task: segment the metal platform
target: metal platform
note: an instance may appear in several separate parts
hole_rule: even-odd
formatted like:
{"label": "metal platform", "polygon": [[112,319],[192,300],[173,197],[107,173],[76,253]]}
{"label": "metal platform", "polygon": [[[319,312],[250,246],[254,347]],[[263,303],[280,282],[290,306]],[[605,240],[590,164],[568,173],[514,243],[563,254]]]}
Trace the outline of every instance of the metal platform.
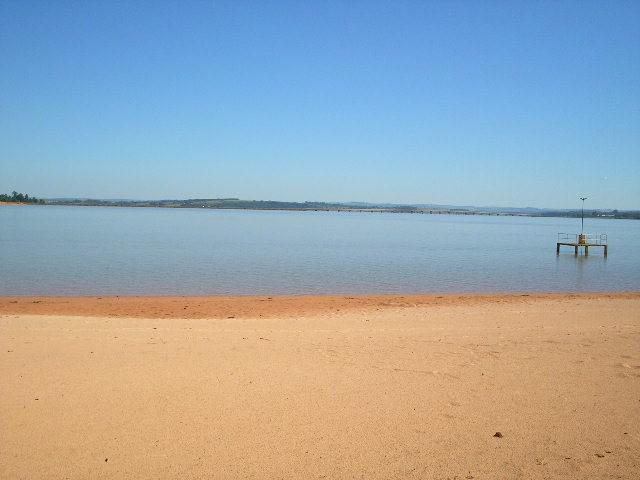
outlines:
{"label": "metal platform", "polygon": [[558,237],[556,250],[556,254],[560,254],[560,246],[570,246],[574,248],[574,254],[579,255],[581,248],[585,256],[589,256],[589,247],[602,247],[605,258],[608,254],[607,234],[580,234],[558,233]]}

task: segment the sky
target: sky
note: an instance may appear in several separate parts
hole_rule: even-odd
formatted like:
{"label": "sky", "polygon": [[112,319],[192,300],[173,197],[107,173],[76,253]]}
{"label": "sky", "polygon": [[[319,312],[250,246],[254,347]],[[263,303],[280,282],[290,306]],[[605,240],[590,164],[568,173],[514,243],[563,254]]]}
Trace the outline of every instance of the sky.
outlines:
{"label": "sky", "polygon": [[636,1],[303,1],[60,1],[0,0],[0,192],[21,191],[40,197],[74,197],[146,199],[230,197],[294,201],[350,201],[559,208],[577,208],[583,195],[592,208],[640,209],[640,2]]}

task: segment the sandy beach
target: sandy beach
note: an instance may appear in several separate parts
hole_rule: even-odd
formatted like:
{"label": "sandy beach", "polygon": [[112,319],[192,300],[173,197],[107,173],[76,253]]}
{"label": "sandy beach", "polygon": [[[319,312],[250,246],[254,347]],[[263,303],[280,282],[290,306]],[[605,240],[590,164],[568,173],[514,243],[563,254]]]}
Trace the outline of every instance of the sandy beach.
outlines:
{"label": "sandy beach", "polygon": [[87,478],[179,478],[548,479],[638,478],[640,467],[640,293],[571,294],[323,297],[0,297],[0,479]]}

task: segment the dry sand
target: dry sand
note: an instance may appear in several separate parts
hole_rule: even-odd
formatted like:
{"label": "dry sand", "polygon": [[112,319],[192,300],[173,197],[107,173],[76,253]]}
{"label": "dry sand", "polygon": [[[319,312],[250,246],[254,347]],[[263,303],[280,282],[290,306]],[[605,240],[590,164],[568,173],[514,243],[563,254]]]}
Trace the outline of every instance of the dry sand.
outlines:
{"label": "dry sand", "polygon": [[0,298],[0,479],[74,478],[380,478],[451,479],[640,478],[640,293],[603,295],[456,296],[213,298]]}

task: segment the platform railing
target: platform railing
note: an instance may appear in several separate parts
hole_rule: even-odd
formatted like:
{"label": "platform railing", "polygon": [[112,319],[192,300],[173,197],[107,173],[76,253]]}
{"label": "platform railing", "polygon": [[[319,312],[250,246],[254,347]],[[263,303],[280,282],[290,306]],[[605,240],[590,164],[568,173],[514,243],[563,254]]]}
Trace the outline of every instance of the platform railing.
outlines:
{"label": "platform railing", "polygon": [[[607,245],[607,234],[580,234],[562,233],[558,233],[558,243],[584,244],[591,245]],[[580,235],[585,235],[585,240],[587,241],[580,242]]]}

